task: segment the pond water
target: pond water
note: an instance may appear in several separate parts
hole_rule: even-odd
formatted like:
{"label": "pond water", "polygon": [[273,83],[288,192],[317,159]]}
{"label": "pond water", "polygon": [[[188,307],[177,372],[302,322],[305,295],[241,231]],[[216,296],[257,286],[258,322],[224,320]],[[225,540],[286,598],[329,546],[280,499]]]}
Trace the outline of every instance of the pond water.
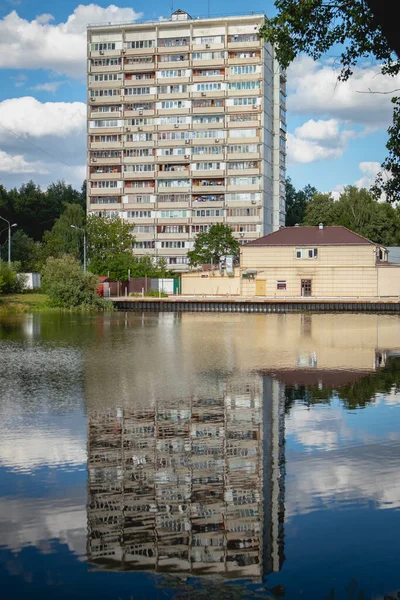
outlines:
{"label": "pond water", "polygon": [[0,591],[1,599],[156,599],[211,598],[379,599],[400,597],[400,320],[399,316],[348,314],[278,314],[263,315],[163,314],[61,315],[49,313],[0,317]]}

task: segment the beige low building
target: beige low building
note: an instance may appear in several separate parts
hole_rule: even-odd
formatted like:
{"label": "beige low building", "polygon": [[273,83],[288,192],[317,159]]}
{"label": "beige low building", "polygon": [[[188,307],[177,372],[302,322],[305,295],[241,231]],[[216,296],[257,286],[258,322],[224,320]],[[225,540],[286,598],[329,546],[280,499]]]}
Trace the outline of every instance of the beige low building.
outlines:
{"label": "beige low building", "polygon": [[241,248],[240,267],[236,269],[233,276],[220,275],[218,271],[210,272],[192,272],[182,276],[182,294],[209,295],[234,295],[248,297],[287,298],[305,297],[324,298],[351,298],[400,297],[400,265],[389,263],[387,249],[341,226],[326,227],[322,225],[315,227],[287,227],[246,244]]}

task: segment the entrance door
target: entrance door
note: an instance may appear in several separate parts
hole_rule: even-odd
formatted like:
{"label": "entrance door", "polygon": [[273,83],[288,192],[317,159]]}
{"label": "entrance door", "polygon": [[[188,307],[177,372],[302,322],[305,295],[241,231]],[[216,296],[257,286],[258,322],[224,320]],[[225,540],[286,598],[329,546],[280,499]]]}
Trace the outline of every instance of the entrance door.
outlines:
{"label": "entrance door", "polygon": [[302,279],[301,282],[301,296],[304,297],[310,297],[312,294],[312,280],[310,279]]}
{"label": "entrance door", "polygon": [[266,280],[256,280],[256,296],[265,296],[266,294]]}

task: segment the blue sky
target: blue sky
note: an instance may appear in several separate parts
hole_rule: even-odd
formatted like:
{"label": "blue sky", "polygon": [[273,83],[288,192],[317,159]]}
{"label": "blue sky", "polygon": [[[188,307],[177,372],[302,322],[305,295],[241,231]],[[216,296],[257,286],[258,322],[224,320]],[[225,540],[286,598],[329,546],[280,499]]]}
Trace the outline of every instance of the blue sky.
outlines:
{"label": "blue sky", "polygon": [[[92,4],[80,4],[71,0],[3,0],[0,5],[0,183],[10,188],[32,178],[43,186],[62,178],[79,188],[85,175],[85,66],[85,30],[88,22],[127,21],[138,19],[156,19],[170,14],[172,2],[132,3],[125,0],[118,1],[114,4],[100,0]],[[288,71],[288,153],[288,174],[297,188],[310,183],[322,191],[340,190],[345,185],[356,183],[369,187],[385,155],[386,130],[391,120],[390,95],[361,94],[370,88],[387,91],[400,87],[399,81],[377,75],[380,69],[377,65],[365,63],[356,69],[354,77],[348,83],[337,83],[337,71],[330,56],[317,63],[306,57],[300,57]],[[217,4],[210,0],[210,15],[243,13],[243,2],[223,0]],[[174,0],[173,9],[182,8],[193,15],[208,15],[208,4],[189,1],[179,4]],[[274,14],[273,0],[254,0],[248,10]]]}

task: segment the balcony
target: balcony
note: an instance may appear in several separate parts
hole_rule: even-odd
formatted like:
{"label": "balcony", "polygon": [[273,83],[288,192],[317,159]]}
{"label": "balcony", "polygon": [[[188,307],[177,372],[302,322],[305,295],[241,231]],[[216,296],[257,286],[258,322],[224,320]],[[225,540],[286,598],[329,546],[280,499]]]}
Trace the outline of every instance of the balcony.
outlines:
{"label": "balcony", "polygon": [[136,157],[125,156],[123,159],[123,164],[151,164],[155,162],[155,158],[152,154],[151,156],[134,156]]}
{"label": "balcony", "polygon": [[[160,194],[170,194],[187,193],[189,192],[191,188],[190,184],[186,186],[168,187],[160,186],[158,185],[157,189],[157,193]],[[163,202],[162,208],[164,211],[164,204]],[[177,208],[174,202],[174,209]]]}
{"label": "balcony", "polygon": [[105,209],[116,210],[121,210],[121,202],[119,201],[114,202],[116,203],[108,203],[104,204],[100,203],[90,203],[89,206],[89,211],[97,211],[107,208]]}
{"label": "balcony", "polygon": [[90,142],[88,143],[89,149],[95,150],[98,149],[110,149],[108,150],[118,149],[122,148],[122,141],[114,141],[112,142]]}
{"label": "balcony", "polygon": [[120,196],[122,192],[122,188],[101,188],[93,187],[89,184],[89,190],[90,196],[112,196],[115,194],[119,194],[116,197],[120,198]]}
{"label": "balcony", "polygon": [[121,157],[117,157],[113,158],[109,157],[89,157],[90,163],[92,165],[120,165],[121,163]]}
{"label": "balcony", "polygon": [[186,99],[190,96],[188,91],[185,92],[175,92],[163,93],[159,93],[158,98],[160,100],[173,100]]}
{"label": "balcony", "polygon": [[159,170],[157,176],[160,179],[186,179],[190,178],[190,172],[188,166],[186,169],[180,170],[170,170],[172,171]]}
{"label": "balcony", "polygon": [[[193,170],[192,173],[192,177],[199,178],[205,178],[209,177],[222,178],[225,176],[225,170],[223,169],[221,170]],[[200,161],[203,162],[203,156]],[[214,156],[214,161],[216,160]]]}
{"label": "balcony", "polygon": [[112,72],[121,72],[122,70],[122,64],[117,65],[99,66],[94,66],[90,65],[89,70],[89,74],[103,73]]}
{"label": "balcony", "polygon": [[[227,219],[228,224],[248,223],[261,225],[261,219],[260,215],[256,215],[252,216],[228,216]],[[254,232],[251,233],[254,235]]]}
{"label": "balcony", "polygon": [[187,44],[183,45],[177,44],[178,45],[158,46],[157,49],[158,54],[164,54],[183,53],[181,54],[188,53],[190,50],[190,44],[189,40],[187,40]]}
{"label": "balcony", "polygon": [[191,61],[192,67],[197,69],[199,68],[208,67],[212,67],[216,68],[219,67],[224,68],[225,64],[225,60],[222,56],[222,58],[213,59],[193,60]]}
{"label": "balcony", "polygon": [[[145,103],[146,102],[151,102],[155,100],[156,96],[155,94],[151,93],[149,94],[143,94],[132,95],[128,94],[126,95],[122,95],[121,98],[124,102],[129,103],[137,102],[141,101]],[[131,87],[135,87],[136,86],[131,86]],[[115,104],[115,99],[114,102]]]}
{"label": "balcony", "polygon": [[168,61],[162,62],[158,59],[157,65],[157,69],[160,70],[167,69],[188,68],[190,67],[190,61],[188,60],[176,61]]}
{"label": "balcony", "polygon": [[190,126],[190,124],[189,123],[183,124],[178,123],[176,124],[170,123],[172,124],[158,125],[157,130],[160,131],[172,131],[170,130],[184,131],[189,130]]}
{"label": "balcony", "polygon": [[[208,90],[206,91],[193,91],[190,93],[190,97],[193,98],[201,98],[203,97],[208,99],[213,98],[221,98],[225,97],[227,91],[223,90]],[[187,98],[188,94],[186,94]],[[235,94],[236,96],[236,91]]]}
{"label": "balcony", "polygon": [[123,69],[125,73],[130,72],[141,72],[154,71],[156,67],[156,64],[154,60],[152,61],[146,62],[128,63],[124,62]]}
{"label": "balcony", "polygon": [[249,49],[253,49],[253,48],[258,50],[263,44],[261,39],[257,39],[259,40],[249,41],[244,41],[236,40],[238,41],[231,40],[233,41],[228,42],[227,46],[228,50],[237,50],[237,51]]}
{"label": "balcony", "polygon": [[217,193],[221,193],[226,191],[225,183],[221,184],[216,183],[206,180],[201,181],[199,185],[194,182],[197,180],[193,180],[192,190],[192,194],[209,193],[207,194]]}
{"label": "balcony", "polygon": [[[115,105],[120,104],[123,97],[120,93],[114,96],[92,96],[89,92],[88,100],[88,104],[92,106],[95,104],[102,105]],[[111,114],[109,113],[104,113],[107,114]]]}
{"label": "balcony", "polygon": [[[137,194],[135,195],[144,194],[149,194],[153,195],[155,191],[155,186],[153,185],[148,185],[144,187],[132,187],[127,185],[128,181],[125,181],[125,186],[123,190],[123,194],[126,195],[130,195]],[[132,180],[132,172],[130,175]],[[137,179],[135,173],[135,180]]]}
{"label": "balcony", "polygon": [[256,184],[252,184],[236,185],[228,184],[227,189],[228,192],[254,192],[261,191],[262,189],[262,184],[261,182]]}
{"label": "balcony", "polygon": [[185,144],[186,140],[184,139],[158,139],[157,142],[157,146],[160,147],[177,147],[175,146],[181,147],[187,144]]}
{"label": "balcony", "polygon": [[139,145],[141,148],[150,147],[154,147],[155,143],[154,139],[149,141],[126,141],[124,145],[125,148],[137,148]]}
{"label": "balcony", "polygon": [[155,132],[156,130],[156,125],[154,124],[149,124],[145,125],[126,125],[125,130],[126,133]]}
{"label": "balcony", "polygon": [[123,128],[121,127],[102,127],[90,128],[89,126],[88,133],[91,135],[96,135],[115,134],[119,134],[123,132]]}
{"label": "balcony", "polygon": [[[157,239],[160,240],[178,240],[176,241],[183,240],[189,240],[191,234],[187,233],[161,233],[157,232]],[[166,206],[165,209],[174,208],[174,206]],[[181,208],[185,208],[187,207],[183,207]],[[176,205],[175,208],[177,208]]]}
{"label": "balcony", "polygon": [[221,106],[203,106],[197,107],[193,106],[192,109],[193,114],[220,114],[225,112],[225,106],[223,105]]}
{"label": "balcony", "polygon": [[91,89],[100,89],[105,88],[110,89],[114,89],[123,87],[123,80],[121,79],[122,80],[110,81],[99,81],[95,82],[93,81],[88,83],[89,94]]}
{"label": "balcony", "polygon": [[[227,174],[230,176],[238,176],[238,173],[243,176],[250,175],[260,175],[260,168],[256,167],[258,168],[251,168],[236,170],[238,169],[228,169]],[[247,159],[247,154],[246,157]]]}
{"label": "balcony", "polygon": [[157,110],[157,114],[158,116],[179,115],[189,114],[190,112],[190,108],[188,107],[177,107],[175,108],[163,109],[159,109]]}
{"label": "balcony", "polygon": [[177,155],[169,155],[167,156],[159,155],[156,157],[159,164],[172,164],[176,163],[180,164],[186,160],[190,160],[190,155],[188,154],[184,155],[181,154]]}
{"label": "balcony", "polygon": [[90,113],[89,117],[91,120],[96,119],[122,119],[123,115],[122,111],[114,112],[105,112],[93,111],[93,109]]}
{"label": "balcony", "polygon": [[170,77],[167,78],[158,76],[157,79],[157,85],[161,86],[162,85],[177,85],[188,84],[190,81],[190,76]]}
{"label": "balcony", "polygon": [[193,83],[203,83],[211,78],[213,82],[225,81],[225,76],[224,74],[221,74],[217,75],[193,75],[192,79]]}
{"label": "balcony", "polygon": [[125,48],[119,52],[121,55],[130,56],[135,56],[150,55],[154,55],[156,51],[156,47],[149,47],[145,48]]}
{"label": "balcony", "polygon": [[228,151],[227,155],[227,159],[228,161],[235,160],[239,161],[244,160],[256,160],[256,159],[260,160],[262,155],[258,152],[249,153],[233,152],[229,153]]}
{"label": "balcony", "polygon": [[126,118],[133,117],[139,117],[144,116],[142,117],[154,116],[156,111],[153,109],[146,110],[144,109],[137,109],[135,110],[125,110],[124,115]]}
{"label": "balcony", "polygon": [[147,171],[143,172],[139,171],[128,171],[123,173],[123,179],[128,180],[147,180],[154,179],[156,176],[156,171]]}
{"label": "balcony", "polygon": [[256,57],[236,58],[232,57],[228,58],[227,63],[229,65],[253,64],[262,64],[262,60],[261,57],[254,56]]}
{"label": "balcony", "polygon": [[225,129],[225,123],[223,120],[222,122],[218,122],[200,123],[192,123],[192,126],[193,130],[200,130],[221,129]]}
{"label": "balcony", "polygon": [[88,57],[89,55],[89,58],[118,57],[121,55],[121,49],[116,49],[114,50],[106,50],[90,51]]}
{"label": "balcony", "polygon": [[222,50],[225,48],[225,44],[222,42],[218,42],[220,43],[202,44],[196,43],[192,43],[192,50],[193,52],[200,51],[204,51],[202,52],[217,50]]}
{"label": "balcony", "polygon": [[94,173],[90,173],[90,180],[94,181],[99,180],[118,180],[122,178],[121,172],[109,173],[100,173],[92,172]]}

